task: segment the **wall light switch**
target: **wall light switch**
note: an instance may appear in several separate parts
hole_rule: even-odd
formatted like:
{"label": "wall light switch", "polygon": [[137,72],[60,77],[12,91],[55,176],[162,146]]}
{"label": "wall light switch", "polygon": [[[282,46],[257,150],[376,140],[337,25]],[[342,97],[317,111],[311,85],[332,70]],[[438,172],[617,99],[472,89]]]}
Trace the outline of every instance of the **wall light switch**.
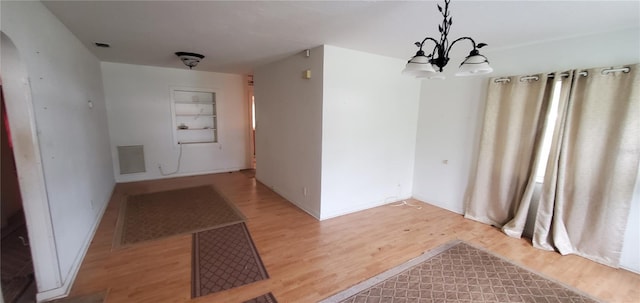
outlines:
{"label": "wall light switch", "polygon": [[311,79],[311,70],[306,70],[305,72],[304,70],[303,77],[305,79]]}

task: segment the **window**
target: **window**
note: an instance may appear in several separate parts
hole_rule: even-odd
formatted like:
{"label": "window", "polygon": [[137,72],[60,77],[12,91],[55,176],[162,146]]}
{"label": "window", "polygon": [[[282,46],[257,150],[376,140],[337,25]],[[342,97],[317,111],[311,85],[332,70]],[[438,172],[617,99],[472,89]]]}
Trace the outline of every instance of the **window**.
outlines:
{"label": "window", "polygon": [[173,109],[173,125],[175,136],[176,144],[213,143],[218,142],[217,124],[216,93],[212,91],[187,89],[189,90],[179,89],[172,89]]}
{"label": "window", "polygon": [[557,119],[560,96],[562,85],[560,80],[556,80],[555,86],[553,92],[549,110],[547,114],[545,126],[542,137],[542,145],[540,151],[540,158],[536,170],[536,182],[542,183],[544,179],[546,167],[549,155],[554,132],[554,128],[557,123]]}

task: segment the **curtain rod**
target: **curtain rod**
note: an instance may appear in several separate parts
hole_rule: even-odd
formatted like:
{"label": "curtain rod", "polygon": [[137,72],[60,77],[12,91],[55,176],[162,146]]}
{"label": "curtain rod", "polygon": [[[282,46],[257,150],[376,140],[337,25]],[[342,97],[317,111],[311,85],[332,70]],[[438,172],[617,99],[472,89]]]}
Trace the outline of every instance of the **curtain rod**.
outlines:
{"label": "curtain rod", "polygon": [[[630,67],[624,67],[622,68],[615,68],[602,70],[601,74],[605,75],[611,73],[618,72],[622,72],[627,73],[630,71]],[[520,81],[532,80],[536,81],[539,79],[538,76],[524,76],[519,78]],[[495,83],[510,82],[510,78],[499,78],[494,80]],[[579,72],[578,75],[582,76],[586,76],[589,74],[585,71],[581,72]],[[546,75],[546,76],[550,78],[554,78],[555,77],[555,73],[550,73]],[[569,76],[569,73],[562,73],[558,76],[565,77]]]}
{"label": "curtain rod", "polygon": [[[583,76],[587,76],[588,74],[589,73],[582,71],[584,72],[579,72],[578,75]],[[548,76],[546,77],[552,78],[556,77],[554,73],[550,73],[546,75]],[[567,77],[570,75],[567,73],[562,73],[558,75],[561,77]],[[522,78],[521,80],[523,80]],[[537,76],[536,77],[537,79]]]}

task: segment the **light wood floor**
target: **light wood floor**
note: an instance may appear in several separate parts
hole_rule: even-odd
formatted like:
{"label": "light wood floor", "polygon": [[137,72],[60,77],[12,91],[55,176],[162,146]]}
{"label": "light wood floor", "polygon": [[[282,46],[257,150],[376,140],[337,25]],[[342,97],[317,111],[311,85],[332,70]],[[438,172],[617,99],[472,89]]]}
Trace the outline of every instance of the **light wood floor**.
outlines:
{"label": "light wood floor", "polygon": [[[396,207],[388,205],[320,222],[297,208],[261,184],[240,172],[122,184],[118,184],[79,272],[70,297],[108,290],[107,302],[240,302],[271,291],[280,302],[315,302],[417,256],[426,251],[455,239],[460,239],[485,248],[525,267],[570,285],[608,302],[640,302],[640,276],[624,270],[610,268],[576,256],[566,256],[534,249],[527,240],[510,238],[492,227],[465,219],[460,215],[414,200],[409,203],[421,203],[421,209],[404,206]],[[191,300],[190,295],[191,265],[191,236],[181,236],[140,244],[125,249],[111,250],[119,205],[127,194],[150,192],[193,186],[203,184],[215,184],[245,214],[250,232],[271,279]]]}

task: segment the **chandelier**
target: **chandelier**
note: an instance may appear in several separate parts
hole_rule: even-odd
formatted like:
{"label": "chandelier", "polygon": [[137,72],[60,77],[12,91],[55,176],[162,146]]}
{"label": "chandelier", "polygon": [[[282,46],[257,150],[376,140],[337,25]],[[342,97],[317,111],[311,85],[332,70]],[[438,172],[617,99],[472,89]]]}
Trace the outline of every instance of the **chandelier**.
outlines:
{"label": "chandelier", "polygon": [[[461,37],[449,43],[448,36],[452,21],[449,11],[449,6],[450,0],[444,0],[445,4],[444,9],[439,5],[437,6],[444,19],[438,28],[441,35],[439,41],[431,37],[426,37],[420,42],[414,43],[419,49],[416,54],[408,62],[402,73],[419,78],[440,79],[444,79],[443,69],[449,61],[449,53],[452,47],[458,42],[464,40],[469,40],[472,44],[473,48],[469,54],[460,65],[458,72],[456,72],[455,76],[469,76],[489,73],[493,71],[486,57],[480,54],[478,50],[488,44],[482,43],[476,44],[472,38],[468,37]],[[436,43],[430,55],[426,55],[423,49],[427,40]]]}

